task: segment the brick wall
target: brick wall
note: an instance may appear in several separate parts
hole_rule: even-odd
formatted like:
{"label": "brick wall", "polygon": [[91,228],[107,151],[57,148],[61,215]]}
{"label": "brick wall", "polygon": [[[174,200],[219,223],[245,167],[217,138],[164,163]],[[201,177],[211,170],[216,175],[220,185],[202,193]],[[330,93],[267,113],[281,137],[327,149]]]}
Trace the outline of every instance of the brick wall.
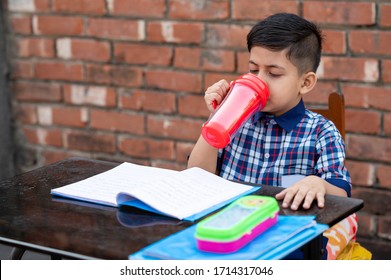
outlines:
{"label": "brick wall", "polygon": [[83,156],[118,161],[127,161],[181,170],[185,167],[186,158],[199,134],[201,124],[206,120],[208,113],[203,102],[203,92],[208,85],[222,78],[231,80],[247,70],[248,55],[244,38],[254,22],[276,12],[292,12],[319,23],[326,36],[323,57],[319,70],[320,82],[312,94],[306,97],[306,103],[326,103],[328,92],[336,90],[344,93],[346,102],[347,162],[354,184],[353,196],[365,199],[365,208],[359,212],[360,224],[360,240],[374,252],[374,259],[391,257],[391,65],[391,4],[389,0],[326,1],[212,0],[3,0],[8,7],[7,19],[8,31],[8,52],[11,69],[10,86],[13,102],[16,142],[18,146],[17,169],[24,171],[71,156]]}

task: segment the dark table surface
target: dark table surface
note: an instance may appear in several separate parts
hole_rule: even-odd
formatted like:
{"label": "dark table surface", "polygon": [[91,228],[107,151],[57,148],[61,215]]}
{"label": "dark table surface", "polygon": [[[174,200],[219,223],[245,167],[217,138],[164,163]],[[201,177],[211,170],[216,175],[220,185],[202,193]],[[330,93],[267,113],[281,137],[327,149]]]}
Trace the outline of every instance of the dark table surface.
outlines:
{"label": "dark table surface", "polygon": [[[194,224],[156,215],[132,208],[116,208],[58,198],[51,195],[49,190],[75,182],[108,170],[119,164],[111,162],[82,158],[70,158],[14,177],[0,182],[0,242],[12,245],[69,258],[86,259],[127,259],[129,254],[136,252],[144,247]],[[281,208],[280,215],[315,215],[317,222],[331,226],[363,207],[363,201],[359,199],[348,198],[326,195],[325,207],[321,209],[314,205],[308,210],[302,210],[294,211]],[[256,194],[265,195],[274,195],[279,192],[281,188],[263,186]]]}

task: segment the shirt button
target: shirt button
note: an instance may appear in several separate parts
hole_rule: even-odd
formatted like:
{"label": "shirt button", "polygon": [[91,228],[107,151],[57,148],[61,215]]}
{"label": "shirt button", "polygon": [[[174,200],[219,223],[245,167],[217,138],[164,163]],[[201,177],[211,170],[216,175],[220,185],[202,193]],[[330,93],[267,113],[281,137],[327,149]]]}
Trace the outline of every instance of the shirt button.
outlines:
{"label": "shirt button", "polygon": [[270,155],[269,153],[265,153],[264,157],[267,159],[271,156]]}

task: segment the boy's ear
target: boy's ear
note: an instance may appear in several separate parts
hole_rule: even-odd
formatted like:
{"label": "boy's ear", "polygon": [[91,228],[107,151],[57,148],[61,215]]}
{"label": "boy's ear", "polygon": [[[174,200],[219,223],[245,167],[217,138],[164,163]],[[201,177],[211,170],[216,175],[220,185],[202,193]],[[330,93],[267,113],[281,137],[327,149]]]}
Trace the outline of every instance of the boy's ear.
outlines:
{"label": "boy's ear", "polygon": [[315,73],[313,72],[307,72],[302,75],[301,80],[300,90],[300,94],[303,95],[307,93],[312,90],[315,86],[317,81],[317,77]]}

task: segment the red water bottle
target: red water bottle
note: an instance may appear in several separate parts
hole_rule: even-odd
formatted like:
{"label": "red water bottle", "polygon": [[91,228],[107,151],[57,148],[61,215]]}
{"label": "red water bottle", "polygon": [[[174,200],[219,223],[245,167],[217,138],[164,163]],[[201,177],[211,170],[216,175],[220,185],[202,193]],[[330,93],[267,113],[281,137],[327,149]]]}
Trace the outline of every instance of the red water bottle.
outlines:
{"label": "red water bottle", "polygon": [[223,101],[202,128],[202,136],[208,143],[216,148],[223,148],[229,143],[239,128],[255,113],[263,109],[264,108],[269,97],[269,91],[267,85],[259,78],[252,74],[245,74],[241,76],[231,84],[229,92]]}

